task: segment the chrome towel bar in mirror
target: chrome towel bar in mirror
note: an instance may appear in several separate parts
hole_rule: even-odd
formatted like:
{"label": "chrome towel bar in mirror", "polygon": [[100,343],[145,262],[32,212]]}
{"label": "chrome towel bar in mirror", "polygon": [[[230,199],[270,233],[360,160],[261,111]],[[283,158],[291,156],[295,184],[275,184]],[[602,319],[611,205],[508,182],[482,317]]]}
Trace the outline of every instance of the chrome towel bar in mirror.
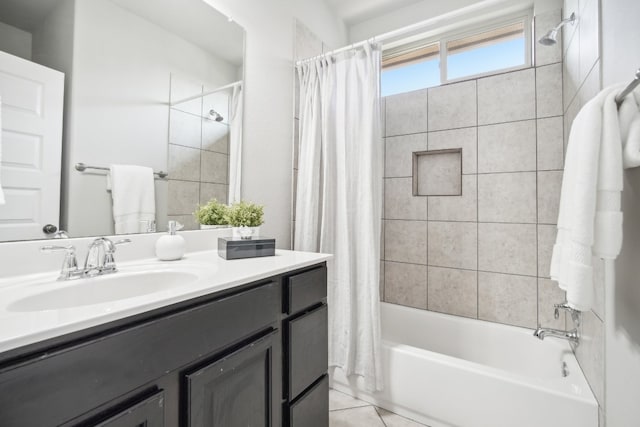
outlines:
{"label": "chrome towel bar in mirror", "polygon": [[[109,171],[110,169],[109,167],[91,166],[80,162],[75,164],[75,169],[81,172],[82,172],[88,169]],[[163,179],[168,177],[168,173],[163,171],[154,172],[154,174],[158,176],[159,178]]]}

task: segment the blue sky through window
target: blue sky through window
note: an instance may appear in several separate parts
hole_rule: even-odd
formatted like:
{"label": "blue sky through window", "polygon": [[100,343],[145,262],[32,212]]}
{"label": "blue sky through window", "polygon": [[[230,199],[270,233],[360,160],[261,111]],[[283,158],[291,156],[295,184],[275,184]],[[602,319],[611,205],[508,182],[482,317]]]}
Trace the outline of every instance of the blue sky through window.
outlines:
{"label": "blue sky through window", "polygon": [[[449,55],[447,59],[448,79],[456,79],[488,72],[524,65],[525,61],[525,36],[519,38],[500,42]],[[440,85],[439,56],[428,60],[382,71],[381,76],[381,96],[385,96],[417,90]]]}
{"label": "blue sky through window", "polygon": [[440,84],[439,56],[432,59],[387,70],[383,70],[381,74],[381,96],[386,96],[436,86]]}
{"label": "blue sky through window", "polygon": [[501,42],[469,50],[459,53],[449,55],[447,65],[448,79],[456,79],[472,75],[519,66],[525,64],[525,51],[524,47],[525,39],[523,37],[515,39]]}

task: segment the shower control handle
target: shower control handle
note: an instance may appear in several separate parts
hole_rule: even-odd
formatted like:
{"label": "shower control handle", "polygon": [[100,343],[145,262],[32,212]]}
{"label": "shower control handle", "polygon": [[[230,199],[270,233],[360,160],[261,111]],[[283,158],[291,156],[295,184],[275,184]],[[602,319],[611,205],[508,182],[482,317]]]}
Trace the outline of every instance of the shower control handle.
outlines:
{"label": "shower control handle", "polygon": [[559,319],[561,309],[566,311],[572,315],[572,317],[576,314],[580,312],[580,311],[573,308],[567,303],[569,302],[564,302],[560,304],[554,304],[554,317],[555,319]]}
{"label": "shower control handle", "polygon": [[567,311],[571,316],[573,324],[576,329],[581,326],[581,311],[577,310],[572,307],[566,301],[560,304],[554,304],[554,319],[558,319],[560,314],[559,311],[560,309]]}

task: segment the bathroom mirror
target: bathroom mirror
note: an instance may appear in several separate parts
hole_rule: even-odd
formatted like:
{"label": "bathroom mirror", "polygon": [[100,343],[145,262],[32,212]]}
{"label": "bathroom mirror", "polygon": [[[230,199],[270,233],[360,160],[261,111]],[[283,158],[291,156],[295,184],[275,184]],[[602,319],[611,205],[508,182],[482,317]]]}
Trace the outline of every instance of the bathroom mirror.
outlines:
{"label": "bathroom mirror", "polygon": [[241,149],[244,44],[244,29],[202,0],[1,0],[0,5],[0,91],[2,135],[0,142],[0,185],[4,202],[0,199],[0,241],[56,238],[55,230],[65,230],[70,238],[114,234],[114,187],[122,189],[117,196],[126,199],[136,184],[122,186],[109,172],[110,165],[134,165],[154,169],[153,185],[148,178],[143,185],[146,200],[151,191],[154,197],[141,210],[152,206],[132,232],[164,231],[168,220],[176,219],[190,229],[198,228],[192,214],[196,207],[212,198],[227,202],[239,199],[240,177],[238,173]]}

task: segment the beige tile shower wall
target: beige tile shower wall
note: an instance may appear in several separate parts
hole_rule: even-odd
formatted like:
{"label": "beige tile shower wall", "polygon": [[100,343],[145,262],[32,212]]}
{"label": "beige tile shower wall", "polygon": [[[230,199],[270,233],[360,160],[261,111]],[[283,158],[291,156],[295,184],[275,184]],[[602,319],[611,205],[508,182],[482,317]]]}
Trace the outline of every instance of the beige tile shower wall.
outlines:
{"label": "beige tile shower wall", "polygon": [[[229,128],[226,122],[228,115],[228,96],[224,94],[213,94],[192,101],[176,105],[169,110],[170,124],[168,154],[169,163],[168,198],[168,219],[178,221],[184,225],[186,230],[195,229],[199,227],[195,220],[193,213],[197,206],[215,198],[226,203],[228,199]],[[224,122],[217,122],[208,118],[208,111],[212,108],[224,116]],[[174,76],[172,80],[172,91],[176,91],[176,86],[181,83]],[[201,89],[196,85],[194,90],[196,94]]]}
{"label": "beige tile shower wall", "polygon": [[[564,5],[563,17],[567,17],[574,11],[578,17],[577,25],[566,27],[563,33],[563,88],[564,132],[565,149],[568,141],[572,123],[581,108],[601,90],[600,50],[599,42],[600,24],[600,0],[565,0]],[[583,314],[582,335],[582,343],[575,351],[579,363],[599,404],[600,410],[604,420],[605,409],[604,386],[605,380],[604,365],[604,284],[603,261],[594,258],[594,304],[591,311]],[[605,427],[603,423],[599,427]]]}
{"label": "beige tile shower wall", "polygon": [[[550,327],[565,328],[565,321],[553,318],[553,304],[563,301],[564,295],[548,277],[551,250],[554,240],[563,163],[563,116],[561,47],[537,53],[539,66],[527,69],[386,97],[384,246],[381,270],[384,275],[384,301],[473,318],[532,328],[539,323]],[[462,147],[462,196],[413,197],[411,189],[411,152]]]}

